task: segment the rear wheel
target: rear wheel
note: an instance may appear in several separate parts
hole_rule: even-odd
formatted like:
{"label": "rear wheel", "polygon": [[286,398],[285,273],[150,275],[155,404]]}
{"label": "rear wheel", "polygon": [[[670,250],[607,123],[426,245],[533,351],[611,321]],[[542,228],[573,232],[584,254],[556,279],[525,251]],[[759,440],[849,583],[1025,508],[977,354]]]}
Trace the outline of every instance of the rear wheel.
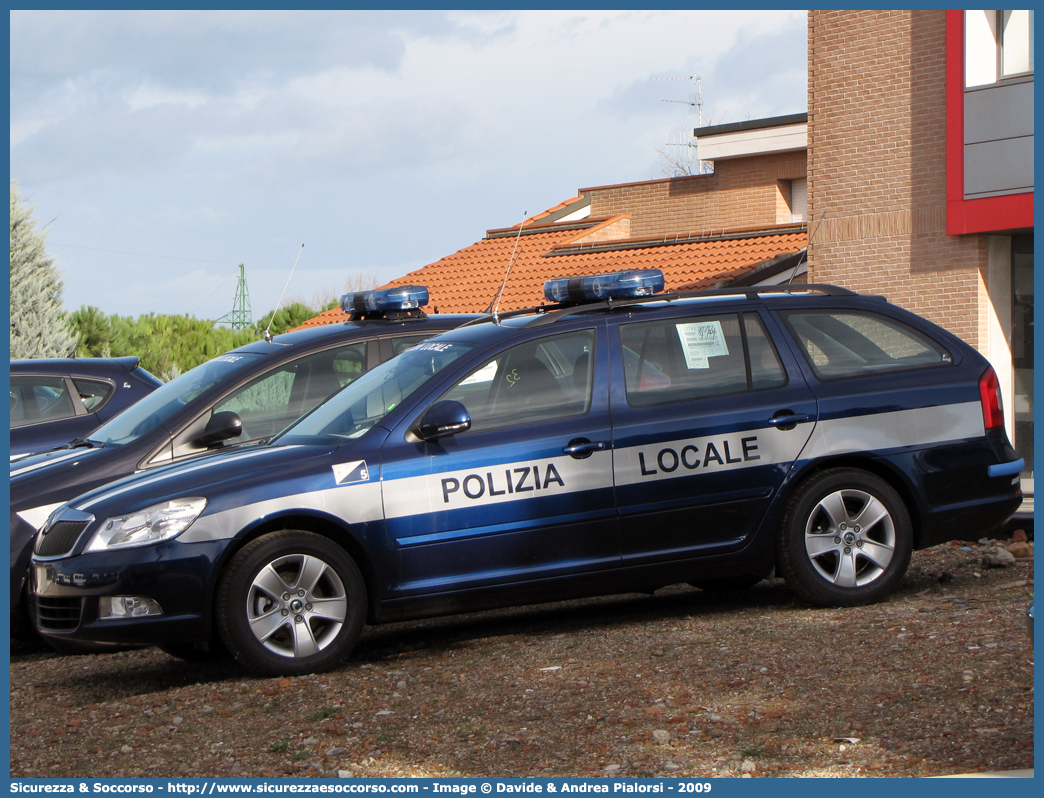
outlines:
{"label": "rear wheel", "polygon": [[780,569],[789,586],[806,601],[823,606],[851,606],[878,601],[890,592],[902,578],[908,566],[912,549],[912,526],[908,510],[898,493],[881,478],[859,469],[839,468],[816,474],[800,487],[787,505],[780,527],[779,558]]}
{"label": "rear wheel", "polygon": [[286,530],[268,534],[249,543],[233,557],[219,584],[216,600],[217,623],[221,638],[232,655],[246,668],[261,675],[294,675],[321,671],[336,666],[353,648],[361,632],[366,614],[366,592],[362,577],[352,558],[333,541],[311,532]]}

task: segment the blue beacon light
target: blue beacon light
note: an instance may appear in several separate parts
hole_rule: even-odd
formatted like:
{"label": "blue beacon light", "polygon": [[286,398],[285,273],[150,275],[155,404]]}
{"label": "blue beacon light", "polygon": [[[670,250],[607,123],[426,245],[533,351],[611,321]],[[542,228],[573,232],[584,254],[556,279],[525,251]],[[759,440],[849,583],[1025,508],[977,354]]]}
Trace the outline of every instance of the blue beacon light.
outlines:
{"label": "blue beacon light", "polygon": [[393,288],[350,293],[342,296],[340,304],[343,311],[350,314],[362,314],[395,311],[405,311],[417,309],[427,304],[429,300],[428,288],[421,286],[407,285]]}
{"label": "blue beacon light", "polygon": [[574,304],[610,299],[632,298],[650,296],[664,290],[665,283],[662,271],[658,269],[631,270],[607,274],[568,278],[560,278],[546,281],[544,285],[545,298],[551,302]]}

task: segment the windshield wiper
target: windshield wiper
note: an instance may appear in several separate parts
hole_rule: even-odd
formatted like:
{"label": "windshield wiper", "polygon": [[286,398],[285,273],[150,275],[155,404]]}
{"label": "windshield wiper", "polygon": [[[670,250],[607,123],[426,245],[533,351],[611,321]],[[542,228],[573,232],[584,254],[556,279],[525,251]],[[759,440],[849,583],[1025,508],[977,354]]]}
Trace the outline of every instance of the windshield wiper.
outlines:
{"label": "windshield wiper", "polygon": [[90,448],[101,447],[101,443],[85,438],[77,438],[67,444],[65,448],[71,448],[69,449],[84,447]]}

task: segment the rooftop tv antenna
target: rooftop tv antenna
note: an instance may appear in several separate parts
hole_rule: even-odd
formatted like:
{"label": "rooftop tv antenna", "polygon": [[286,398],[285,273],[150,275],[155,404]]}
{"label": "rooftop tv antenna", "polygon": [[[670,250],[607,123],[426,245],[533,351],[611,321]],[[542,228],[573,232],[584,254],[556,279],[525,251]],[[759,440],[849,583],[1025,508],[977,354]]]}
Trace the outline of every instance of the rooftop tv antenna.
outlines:
{"label": "rooftop tv antenna", "polygon": [[697,127],[702,127],[703,123],[702,110],[703,106],[702,93],[702,77],[698,75],[694,75],[686,78],[654,78],[654,80],[691,80],[695,81],[697,89],[697,94],[690,95],[690,99],[686,101],[676,100],[661,100],[665,102],[684,104],[694,108],[698,118]]}
{"label": "rooftop tv antenna", "polygon": [[252,324],[252,314],[248,288],[245,276],[245,264],[239,263],[239,275],[233,309],[218,319],[216,323],[229,323],[233,332],[245,329]]}
{"label": "rooftop tv antenna", "polygon": [[270,321],[263,334],[265,341],[272,342],[272,336],[270,332],[271,327],[279,308],[286,290],[292,277],[304,247],[304,243],[302,243],[286,283],[273,311]]}
{"label": "rooftop tv antenna", "polygon": [[[669,159],[678,162],[687,162],[692,165],[686,167],[686,171],[691,174],[709,174],[712,170],[710,163],[699,159],[697,153],[697,142],[694,134],[689,131],[682,135],[681,140],[675,141],[668,139],[666,143]],[[696,83],[696,93],[690,94],[688,100],[661,100],[670,103],[683,104],[692,108],[697,116],[697,129],[703,127],[702,77],[698,75],[694,75],[684,78],[656,78],[652,80],[690,80]],[[671,155],[672,147],[675,152],[681,149],[681,156]]]}

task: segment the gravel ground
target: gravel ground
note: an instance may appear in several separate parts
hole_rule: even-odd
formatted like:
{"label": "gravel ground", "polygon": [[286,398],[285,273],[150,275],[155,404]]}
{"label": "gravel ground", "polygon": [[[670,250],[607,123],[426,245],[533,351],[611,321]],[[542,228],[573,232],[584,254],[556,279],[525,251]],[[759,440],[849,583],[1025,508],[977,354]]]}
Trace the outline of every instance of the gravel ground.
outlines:
{"label": "gravel ground", "polygon": [[35,644],[11,644],[11,777],[739,777],[916,777],[1033,767],[1033,654],[1024,615],[1033,593],[1033,553],[1003,568],[983,568],[984,543],[948,544],[916,553],[904,583],[887,603],[848,609],[812,609],[796,600],[779,579],[740,593],[714,594],[679,585],[655,593],[552,604],[368,629],[352,658],[334,673],[287,679],[250,679],[232,663],[191,664],[152,649],[62,658]]}

